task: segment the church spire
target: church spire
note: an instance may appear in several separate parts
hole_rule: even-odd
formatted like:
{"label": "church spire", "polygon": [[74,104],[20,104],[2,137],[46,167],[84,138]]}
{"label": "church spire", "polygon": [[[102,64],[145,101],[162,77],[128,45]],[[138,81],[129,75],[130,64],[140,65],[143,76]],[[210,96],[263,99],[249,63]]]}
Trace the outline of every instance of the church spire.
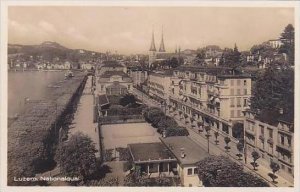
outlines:
{"label": "church spire", "polygon": [[154,38],[154,31],[152,31],[152,38],[151,45],[149,51],[154,51],[155,53],[156,50]]}
{"label": "church spire", "polygon": [[160,45],[159,52],[165,52],[164,40],[163,31],[163,26],[162,28],[162,36]]}

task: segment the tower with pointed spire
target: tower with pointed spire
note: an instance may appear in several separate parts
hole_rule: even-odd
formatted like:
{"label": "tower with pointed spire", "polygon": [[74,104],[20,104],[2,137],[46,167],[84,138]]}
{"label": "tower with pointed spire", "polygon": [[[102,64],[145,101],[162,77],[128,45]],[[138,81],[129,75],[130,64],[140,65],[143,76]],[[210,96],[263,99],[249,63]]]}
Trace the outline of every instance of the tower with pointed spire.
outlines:
{"label": "tower with pointed spire", "polygon": [[152,31],[152,38],[151,45],[149,51],[149,69],[151,65],[156,59],[156,50],[154,36],[154,31]]}
{"label": "tower with pointed spire", "polygon": [[160,45],[159,52],[165,52],[164,39],[163,30],[163,26],[162,29],[162,34],[161,41]]}

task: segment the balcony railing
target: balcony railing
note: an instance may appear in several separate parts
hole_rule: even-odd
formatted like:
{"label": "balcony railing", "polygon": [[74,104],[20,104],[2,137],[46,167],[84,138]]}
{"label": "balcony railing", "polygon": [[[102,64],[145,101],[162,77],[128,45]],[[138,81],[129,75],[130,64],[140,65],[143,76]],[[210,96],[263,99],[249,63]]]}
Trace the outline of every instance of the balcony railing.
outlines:
{"label": "balcony railing", "polygon": [[279,147],[285,149],[289,151],[292,151],[293,149],[291,145],[285,145],[281,143],[278,143],[276,144],[278,148]]}

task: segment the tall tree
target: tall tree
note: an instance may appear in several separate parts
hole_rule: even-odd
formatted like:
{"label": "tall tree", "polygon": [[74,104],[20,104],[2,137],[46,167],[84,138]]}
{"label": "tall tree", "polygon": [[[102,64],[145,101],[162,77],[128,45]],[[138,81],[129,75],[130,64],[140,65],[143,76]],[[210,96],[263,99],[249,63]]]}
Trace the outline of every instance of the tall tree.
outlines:
{"label": "tall tree", "polygon": [[69,141],[60,143],[58,148],[57,153],[55,158],[59,165],[62,174],[68,176],[73,177],[77,177],[79,176],[82,180],[86,180],[96,169],[96,159],[95,152],[97,151],[94,144],[91,139],[87,136],[80,132],[76,133],[70,137]]}
{"label": "tall tree", "polygon": [[274,67],[275,66],[271,66],[265,70],[262,74],[258,75],[257,79],[255,83],[253,91],[253,95],[251,99],[251,110],[256,111],[266,109],[275,109],[282,108],[284,111],[284,113],[289,113],[292,117],[294,114],[294,70],[289,67],[279,70]]}
{"label": "tall tree", "polygon": [[294,65],[294,54],[295,54],[294,50],[295,44],[294,39],[295,37],[294,32],[294,28],[292,24],[288,24],[285,28],[280,38],[283,43],[283,44],[280,48],[280,52],[283,53],[287,54],[290,65]]}

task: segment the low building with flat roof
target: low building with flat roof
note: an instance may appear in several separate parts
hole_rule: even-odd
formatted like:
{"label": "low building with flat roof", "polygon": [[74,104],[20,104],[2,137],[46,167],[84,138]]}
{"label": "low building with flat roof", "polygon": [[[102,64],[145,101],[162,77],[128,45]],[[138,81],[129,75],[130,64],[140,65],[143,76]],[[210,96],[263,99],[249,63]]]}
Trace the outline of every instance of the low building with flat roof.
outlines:
{"label": "low building with flat roof", "polygon": [[203,186],[202,181],[199,179],[198,174],[198,168],[196,164],[200,161],[209,156],[209,154],[202,148],[188,137],[184,136],[174,136],[176,137],[172,137],[160,138],[162,142],[169,150],[175,157],[177,160],[177,171],[179,176],[181,180],[181,184],[184,186]]}
{"label": "low building with flat roof", "polygon": [[150,177],[165,176],[174,176],[173,170],[176,169],[177,163],[177,161],[173,154],[171,153],[165,145],[159,142],[154,142],[156,143],[142,143],[128,144],[128,147],[136,170],[142,175],[146,175]]}

